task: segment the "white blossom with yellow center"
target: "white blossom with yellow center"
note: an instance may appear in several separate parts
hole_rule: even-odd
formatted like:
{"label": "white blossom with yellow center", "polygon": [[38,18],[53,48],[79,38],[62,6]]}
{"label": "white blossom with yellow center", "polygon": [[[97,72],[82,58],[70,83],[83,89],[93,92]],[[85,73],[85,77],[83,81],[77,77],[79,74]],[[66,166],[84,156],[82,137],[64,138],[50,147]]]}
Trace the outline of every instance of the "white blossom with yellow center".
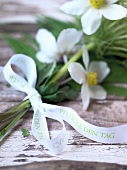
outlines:
{"label": "white blossom with yellow center", "polygon": [[82,26],[84,33],[88,34],[89,35],[95,33],[99,27],[101,23],[102,16],[110,20],[118,20],[124,18],[127,14],[127,9],[122,6],[118,4],[114,4],[119,0],[72,0],[72,1],[65,3],[61,8],[61,10],[68,14],[75,15],[81,15],[81,20]]}
{"label": "white blossom with yellow center", "polygon": [[86,110],[88,107],[90,102],[90,98],[95,99],[102,100],[106,98],[107,94],[107,93],[104,89],[104,88],[97,84],[102,82],[110,72],[110,71],[109,67],[108,67],[106,62],[102,61],[96,62],[98,61],[92,61],[89,65],[89,58],[87,50],[85,46],[84,45],[83,54],[83,61],[86,69],[84,69],[82,65],[80,63],[74,62],[69,65],[68,70],[70,74],[72,79],[77,82],[77,83],[82,84],[81,93],[82,100],[84,109]]}

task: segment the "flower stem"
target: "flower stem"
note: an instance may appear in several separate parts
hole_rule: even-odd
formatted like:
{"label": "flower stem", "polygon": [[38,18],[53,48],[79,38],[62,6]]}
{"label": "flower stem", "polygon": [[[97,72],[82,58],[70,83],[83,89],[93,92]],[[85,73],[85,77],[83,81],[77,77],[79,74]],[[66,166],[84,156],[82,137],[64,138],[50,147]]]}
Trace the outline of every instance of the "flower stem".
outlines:
{"label": "flower stem", "polygon": [[18,121],[18,119],[19,121],[21,117],[25,115],[25,114],[29,109],[30,108],[26,109],[22,111],[9,123],[6,128],[3,129],[0,133],[0,139],[14,126]]}
{"label": "flower stem", "polygon": [[12,108],[7,110],[7,112],[5,109],[4,113],[7,113],[10,112],[8,113],[13,112],[16,113],[14,112],[19,111],[23,109],[24,108],[28,108],[29,107],[30,109],[31,105],[30,102],[28,99],[19,104],[15,106],[11,107]]}
{"label": "flower stem", "polygon": [[[83,49],[81,49],[72,57],[71,58],[59,71],[49,82],[48,85],[54,82],[55,82],[60,78],[67,72],[69,64],[71,64],[73,62],[77,61],[79,58],[80,60],[80,58],[82,55]],[[89,43],[91,44],[86,45],[87,50],[89,50],[93,49],[94,45],[94,43]]]}
{"label": "flower stem", "polygon": [[12,117],[13,116],[18,112],[22,111],[24,109],[30,109],[31,107],[30,101],[28,99],[26,100],[21,103],[17,105],[12,107],[12,108],[5,110],[0,114],[0,123],[3,121],[8,121],[6,119],[10,120]]}
{"label": "flower stem", "polygon": [[28,99],[24,101],[15,108],[18,110],[25,108],[30,107],[31,107],[30,101]]}

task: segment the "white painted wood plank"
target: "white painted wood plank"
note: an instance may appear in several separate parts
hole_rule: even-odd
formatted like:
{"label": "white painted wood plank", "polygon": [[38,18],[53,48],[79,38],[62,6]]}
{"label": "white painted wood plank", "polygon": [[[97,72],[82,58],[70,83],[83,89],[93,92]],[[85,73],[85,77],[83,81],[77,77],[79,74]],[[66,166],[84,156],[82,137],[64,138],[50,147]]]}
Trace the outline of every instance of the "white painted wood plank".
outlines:
{"label": "white painted wood plank", "polygon": [[24,0],[19,0],[21,1],[13,0],[5,0],[7,1],[1,0],[0,3],[0,23],[35,23],[35,16],[41,14],[46,15],[64,20],[67,19],[67,20],[71,20],[71,17],[68,15],[67,15],[60,11],[60,9],[59,9],[62,4],[68,0],[45,0],[30,0],[32,1]]}
{"label": "white painted wood plank", "polygon": [[[77,132],[72,131],[68,131],[70,137],[69,138],[69,142],[67,147],[65,151],[62,153],[56,156],[50,156],[48,151],[41,145],[35,140],[33,136],[26,137],[22,137],[21,132],[22,131],[15,131],[12,135],[6,138],[6,142],[3,142],[3,144],[1,144],[0,151],[0,166],[20,165],[23,164],[31,163],[36,161],[38,162],[56,160],[68,160],[83,161],[98,162],[116,163],[120,164],[127,165],[127,160],[126,162],[127,154],[127,146],[125,145],[104,145],[93,143],[92,142],[88,144],[85,139],[81,139],[81,136],[76,133]],[[79,139],[80,143],[81,141],[86,142],[86,146],[84,143],[83,145],[79,144],[75,144]],[[54,136],[56,132],[57,131],[53,131],[50,133]],[[77,140],[76,142],[75,136],[77,136]]]}
{"label": "white painted wood plank", "polygon": [[[0,166],[5,166],[25,164],[37,161],[38,162],[48,161],[55,160],[71,160],[82,161],[99,162],[116,163],[120,164],[127,165],[126,156],[127,158],[127,145],[103,145],[93,141],[89,140],[78,133],[66,122],[66,127],[68,131],[69,137],[68,145],[65,151],[61,154],[55,157],[49,155],[49,151],[41,145],[39,143],[32,134],[31,129],[31,125],[33,113],[29,111],[24,117],[6,137],[1,140],[0,145]],[[66,102],[59,104],[61,105],[68,106],[76,110],[82,118],[87,121],[92,123],[96,125],[105,126],[110,127],[108,126],[113,126],[121,124],[127,122],[127,110],[126,112],[127,102],[125,101],[108,101],[103,103],[92,103],[89,109],[89,112],[85,112],[83,111],[81,102],[72,101],[70,102]],[[48,120],[48,123],[51,136],[55,136],[59,132],[60,128],[58,123],[51,121],[53,120]],[[22,128],[27,128],[30,132],[30,136],[26,137],[23,137],[21,131]],[[15,102],[8,102],[6,105],[7,107],[11,105],[15,104]],[[6,103],[0,103],[0,109],[3,104],[5,108],[5,104]]]}

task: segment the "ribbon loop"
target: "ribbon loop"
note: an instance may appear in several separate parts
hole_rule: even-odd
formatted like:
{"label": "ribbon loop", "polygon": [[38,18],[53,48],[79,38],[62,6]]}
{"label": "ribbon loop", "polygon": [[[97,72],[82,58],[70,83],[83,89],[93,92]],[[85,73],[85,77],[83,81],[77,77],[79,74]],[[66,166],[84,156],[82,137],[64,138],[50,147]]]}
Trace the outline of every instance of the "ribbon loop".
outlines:
{"label": "ribbon loop", "polygon": [[[40,141],[39,142],[49,149],[51,153],[56,154],[60,153],[66,146],[68,141],[67,134],[64,123],[61,117],[50,110],[47,109],[49,105],[48,104],[46,105],[42,103],[41,97],[37,90],[35,88],[37,76],[36,72],[36,68],[34,60],[33,60],[27,56],[22,54],[18,54],[13,56],[12,57],[5,66],[4,69],[4,76],[7,81],[11,84],[11,86],[18,90],[26,93],[30,101],[32,106],[33,106],[34,114],[32,124],[32,132],[36,139]],[[56,120],[61,123],[63,127],[61,131],[55,138],[51,139],[50,140],[48,129],[46,118],[46,117],[49,118]],[[26,78],[27,79],[25,79],[13,71],[12,67],[11,66],[12,64],[18,67],[23,71]]]}
{"label": "ribbon loop", "polygon": [[[7,81],[11,84],[11,86],[20,91],[27,93],[29,90],[29,88],[35,88],[37,78],[36,67],[35,62],[29,57],[25,55],[21,54],[15,54],[17,55],[13,55],[12,57],[5,66],[4,69],[4,76]],[[25,80],[22,76],[21,76],[14,72],[11,65],[14,65],[20,68],[24,74],[26,78]]]}

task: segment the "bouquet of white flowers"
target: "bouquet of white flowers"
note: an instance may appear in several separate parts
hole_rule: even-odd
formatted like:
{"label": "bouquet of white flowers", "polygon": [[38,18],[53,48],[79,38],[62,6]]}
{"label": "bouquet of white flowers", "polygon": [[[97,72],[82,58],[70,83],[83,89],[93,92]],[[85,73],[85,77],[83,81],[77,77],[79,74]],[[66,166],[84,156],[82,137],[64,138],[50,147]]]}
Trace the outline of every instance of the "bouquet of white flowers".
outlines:
{"label": "bouquet of white flowers", "polygon": [[[4,37],[17,54],[13,55],[4,68],[0,67],[1,82],[7,82],[16,89],[26,93],[27,95],[23,102],[13,107],[6,110],[0,114],[0,138],[2,138],[17,122],[32,106],[34,113],[32,124],[32,131],[34,136],[38,140],[54,154],[60,153],[66,146],[68,137],[63,120],[67,121],[70,124],[81,134],[93,140],[104,143],[118,143],[127,142],[127,135],[122,133],[127,126],[125,125],[109,128],[104,128],[95,126],[88,123],[78,116],[76,112],[70,108],[53,105],[54,104],[66,100],[72,100],[81,94],[82,102],[84,111],[89,108],[90,99],[103,100],[110,94],[122,96],[127,96],[127,88],[117,85],[117,83],[122,84],[127,83],[127,28],[127,3],[123,0],[73,0],[64,4],[60,9],[68,14],[74,15],[74,22],[65,22],[47,17],[39,17],[37,21],[41,27],[37,32],[35,38],[29,35],[23,35],[22,39],[18,39],[5,35]],[[46,118],[54,119],[60,122],[63,127],[57,137],[50,139],[47,126]],[[14,65],[22,70],[24,77],[15,72],[12,66]]]}

